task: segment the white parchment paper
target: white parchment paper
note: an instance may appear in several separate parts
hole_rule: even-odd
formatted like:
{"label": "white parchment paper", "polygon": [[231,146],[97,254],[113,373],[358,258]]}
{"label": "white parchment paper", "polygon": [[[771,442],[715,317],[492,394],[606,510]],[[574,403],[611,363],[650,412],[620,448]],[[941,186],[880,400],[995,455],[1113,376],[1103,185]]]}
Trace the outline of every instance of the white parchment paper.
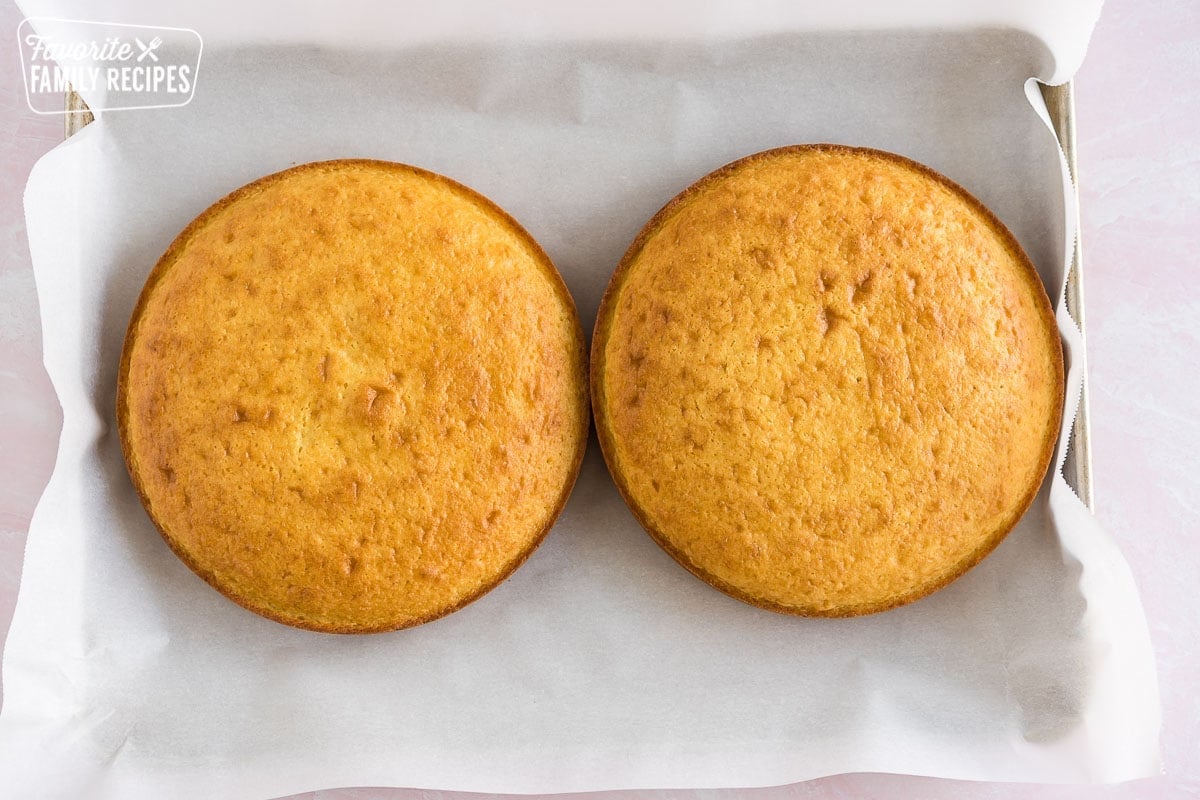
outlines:
{"label": "white parchment paper", "polygon": [[[254,178],[299,162],[336,157],[385,157],[445,173],[493,198],[526,226],[559,265],[590,329],[601,292],[631,237],[660,206],[694,179],[743,154],[795,142],[832,141],[894,150],[929,164],[974,192],[1014,230],[1058,298],[1072,232],[1059,151],[1027,78],[1067,78],[1081,57],[1097,4],[1049,3],[980,12],[987,3],[960,3],[950,16],[916,10],[907,22],[857,1],[806,20],[791,7],[675,2],[658,22],[589,24],[562,12],[497,14],[492,5],[454,1],[412,25],[404,14],[349,6],[343,18],[363,39],[287,15],[277,29],[132,4],[121,14],[48,2],[26,12],[199,28],[207,38],[196,97],[187,108],[107,114],[38,163],[26,191],[26,211],[44,329],[45,361],[65,412],[57,465],[31,525],[18,607],[4,654],[5,703],[0,714],[0,796],[18,798],[262,798],[336,785],[393,785],[503,792],[766,785],[849,771],[887,771],[984,780],[1117,781],[1155,773],[1159,708],[1152,655],[1137,593],[1122,557],[1055,470],[1030,513],[994,554],[952,586],[911,606],[859,620],[811,620],[774,615],[731,600],[684,572],[643,533],[617,495],[593,440],[579,484],[559,524],[527,564],[492,594],[446,619],[411,630],[365,637],[328,636],[286,628],[243,611],[209,589],[172,555],[149,522],[126,476],[114,425],[115,379],[123,331],[144,278],[176,232],[215,199]],[[1059,310],[1069,354],[1081,347],[1078,332]],[[1071,366],[1068,424],[1082,375]]]}

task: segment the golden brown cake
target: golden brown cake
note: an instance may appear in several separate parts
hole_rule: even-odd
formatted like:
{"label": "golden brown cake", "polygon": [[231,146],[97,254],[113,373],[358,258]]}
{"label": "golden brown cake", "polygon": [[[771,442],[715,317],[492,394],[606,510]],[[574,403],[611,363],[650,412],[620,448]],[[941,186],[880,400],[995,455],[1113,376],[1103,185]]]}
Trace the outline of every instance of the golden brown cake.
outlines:
{"label": "golden brown cake", "polygon": [[1035,269],[1007,229],[965,190],[923,166],[886,152],[816,144],[771,150],[734,162],[690,186],[653,217],[625,254],[602,301],[592,347],[593,408],[603,452],[618,487],[639,521],[662,547],[695,575],[736,598],[776,611],[817,616],[848,616],[881,611],[919,598],[959,577],[995,547],[1031,504],[1051,461],[1063,403],[1063,356],[1051,306]]}
{"label": "golden brown cake", "polygon": [[129,325],[118,382],[118,423],[129,473],[153,522],[179,557],[213,587],[252,611],[294,626],[329,632],[373,632],[415,625],[454,611],[496,586],[528,557],[557,518],[576,478],[586,443],[588,420],[584,339],[571,297],[549,258],[517,223],[484,197],[442,176],[395,163],[349,160],[304,165],[257,180],[213,205],[180,234],[149,276]]}

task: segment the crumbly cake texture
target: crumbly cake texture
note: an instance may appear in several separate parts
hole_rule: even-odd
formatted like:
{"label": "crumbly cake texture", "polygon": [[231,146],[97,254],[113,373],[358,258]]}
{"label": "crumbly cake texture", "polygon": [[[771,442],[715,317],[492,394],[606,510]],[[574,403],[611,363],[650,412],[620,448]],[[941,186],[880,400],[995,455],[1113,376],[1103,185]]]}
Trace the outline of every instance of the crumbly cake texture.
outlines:
{"label": "crumbly cake texture", "polygon": [[592,346],[593,407],[602,449],[618,487],[641,524],[668,553],[700,578],[740,600],[781,612],[818,616],[849,616],[882,611],[917,599],[961,576],[995,547],[1032,503],[1050,463],[1060,425],[1064,391],[1061,343],[1050,304],[1036,271],[1010,232],[965,190],[929,169],[892,153],[830,145],[808,145],[768,151],[729,164],[684,190],[648,223],[621,261],[601,305]]}
{"label": "crumbly cake texture", "polygon": [[458,609],[498,584],[524,561],[546,534],[567,500],[586,448],[588,413],[584,338],[572,299],[549,258],[516,222],[484,197],[444,177],[397,163],[348,160],[303,165],[256,181],[214,204],[181,233],[149,276],[128,328],[118,383],[118,421],[127,467],[149,515],[175,553],[207,582],[244,607],[289,625],[328,632],[374,632],[416,625]]}

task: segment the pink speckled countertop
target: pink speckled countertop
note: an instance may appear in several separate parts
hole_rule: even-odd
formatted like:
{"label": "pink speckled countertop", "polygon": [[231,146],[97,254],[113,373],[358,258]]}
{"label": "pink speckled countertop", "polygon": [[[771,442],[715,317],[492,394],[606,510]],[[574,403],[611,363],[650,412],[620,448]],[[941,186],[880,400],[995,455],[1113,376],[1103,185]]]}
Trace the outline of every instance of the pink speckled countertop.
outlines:
{"label": "pink speckled countertop", "polygon": [[[779,800],[856,797],[1056,800],[1200,798],[1200,620],[1192,606],[1200,575],[1200,458],[1200,370],[1195,369],[1195,353],[1200,351],[1200,273],[1194,258],[1200,247],[1200,4],[1193,0],[1109,0],[1076,83],[1096,514],[1119,541],[1139,582],[1157,655],[1164,710],[1164,776],[1111,787],[1012,786],[881,775],[847,775],[783,787],[740,791],[623,792],[586,795],[591,800],[638,797]],[[62,139],[62,118],[35,117],[25,105],[13,35],[0,35],[0,234],[5,244],[0,250],[0,636],[8,630],[19,580],[23,548],[30,516],[52,467],[61,414],[42,365],[40,328],[21,205],[22,191],[33,163]],[[406,800],[476,796],[467,794],[386,789],[326,790],[297,797],[306,800]],[[0,5],[0,33],[15,31],[21,15],[14,5]]]}

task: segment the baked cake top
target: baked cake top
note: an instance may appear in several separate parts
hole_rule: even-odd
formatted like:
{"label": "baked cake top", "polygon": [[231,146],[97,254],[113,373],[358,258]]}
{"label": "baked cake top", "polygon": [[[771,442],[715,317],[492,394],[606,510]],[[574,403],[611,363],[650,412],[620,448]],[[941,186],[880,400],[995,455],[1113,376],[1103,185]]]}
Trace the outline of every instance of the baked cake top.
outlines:
{"label": "baked cake top", "polygon": [[149,277],[128,330],[119,383],[118,415],[127,464],[146,509],[175,552],[204,579],[241,605],[290,625],[342,633],[387,630],[427,621],[464,605],[502,580],[534,549],[561,510],[579,469],[588,426],[584,345],[574,305],[556,269],[528,234],[491,202],[447,178],[403,165],[365,160],[307,164],[258,180],[214,205],[182,232]]}
{"label": "baked cake top", "polygon": [[833,616],[869,613],[911,601],[951,581],[988,553],[1016,523],[1039,489],[1056,441],[1063,398],[1062,353],[1053,313],[1038,275],[1008,230],[961,187],[907,159],[876,151],[824,145],[785,148],[748,157],[707,176],[677,197],[648,224],[626,254],[601,307],[593,349],[593,401],[602,446],[619,488],[646,529],[682,564],[715,586],[748,602],[785,612]]}

